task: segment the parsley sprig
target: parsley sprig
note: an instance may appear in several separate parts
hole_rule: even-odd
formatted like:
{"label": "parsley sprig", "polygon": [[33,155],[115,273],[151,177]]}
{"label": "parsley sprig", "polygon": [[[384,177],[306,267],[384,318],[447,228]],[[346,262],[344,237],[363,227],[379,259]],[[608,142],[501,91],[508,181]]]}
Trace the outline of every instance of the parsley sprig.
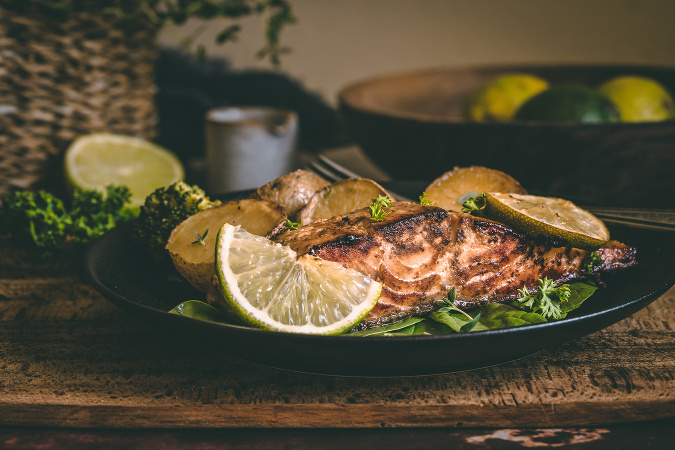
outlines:
{"label": "parsley sprig", "polygon": [[485,193],[483,193],[470,197],[463,202],[462,206],[462,213],[471,213],[479,211],[484,208],[486,203],[485,200]]}
{"label": "parsley sprig", "polygon": [[290,230],[295,230],[299,229],[302,225],[302,221],[300,219],[298,222],[294,222],[289,219],[286,219],[285,222],[285,227]]}
{"label": "parsley sprig", "polygon": [[517,291],[523,296],[511,304],[511,305],[522,310],[528,310],[532,312],[538,313],[547,319],[561,319],[564,315],[561,304],[569,299],[571,292],[569,285],[565,284],[558,286],[551,280],[546,278],[537,280],[539,285],[534,293],[530,293],[524,288]]}
{"label": "parsley sprig", "polygon": [[392,200],[385,196],[380,195],[376,198],[372,198],[372,204],[369,208],[371,216],[371,220],[376,221],[382,221],[389,215],[391,211],[386,211],[382,208],[391,206]]}
{"label": "parsley sprig", "polygon": [[436,206],[436,203],[428,199],[428,195],[426,191],[425,192],[424,191],[420,197],[419,195],[419,204],[421,205],[432,206]]}

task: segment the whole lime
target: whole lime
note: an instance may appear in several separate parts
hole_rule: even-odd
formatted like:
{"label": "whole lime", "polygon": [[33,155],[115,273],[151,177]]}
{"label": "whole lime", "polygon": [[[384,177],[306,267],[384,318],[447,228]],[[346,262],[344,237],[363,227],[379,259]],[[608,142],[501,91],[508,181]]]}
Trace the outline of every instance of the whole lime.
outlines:
{"label": "whole lime", "polygon": [[605,83],[597,90],[612,100],[619,110],[622,121],[631,122],[645,122],[666,120],[675,118],[675,103],[671,95],[661,84],[650,78],[634,76],[620,76]]}
{"label": "whole lime", "polygon": [[511,120],[516,110],[529,98],[548,88],[548,82],[534,75],[513,73],[498,76],[487,83],[469,99],[465,111],[465,117],[470,120],[481,121],[507,121]]}
{"label": "whole lime", "polygon": [[546,90],[531,98],[521,106],[515,115],[515,120],[530,121],[563,122],[593,123],[610,122],[615,122],[620,120],[618,109],[610,99],[597,91],[582,86],[560,86]]}

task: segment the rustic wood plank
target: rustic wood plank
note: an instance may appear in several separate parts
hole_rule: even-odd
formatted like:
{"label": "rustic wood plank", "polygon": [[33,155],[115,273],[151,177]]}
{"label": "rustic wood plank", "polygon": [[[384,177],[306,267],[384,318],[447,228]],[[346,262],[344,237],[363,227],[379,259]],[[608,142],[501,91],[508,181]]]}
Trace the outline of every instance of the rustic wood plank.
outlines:
{"label": "rustic wood plank", "polygon": [[[597,424],[668,417],[675,411],[675,401],[672,397],[675,375],[673,330],[658,330],[659,321],[673,322],[674,291],[627,320],[578,341],[504,365],[457,374],[411,378],[368,379],[306,375],[257,366],[171,339],[127,315],[117,319],[89,317],[76,320],[34,321],[6,321],[0,323],[0,358],[2,371],[0,413],[3,424],[96,427],[227,427],[444,426],[561,426]],[[634,329],[635,323],[647,323],[649,330]]]}
{"label": "rustic wood plank", "polygon": [[589,426],[675,416],[675,288],[632,317],[584,338],[504,365],[460,373],[422,377],[373,379],[308,375],[254,365],[170,336],[118,310],[83,281],[77,261],[42,261],[19,251],[6,253],[3,248],[0,252],[0,425],[127,428],[234,427],[380,427],[384,426],[531,427]]}

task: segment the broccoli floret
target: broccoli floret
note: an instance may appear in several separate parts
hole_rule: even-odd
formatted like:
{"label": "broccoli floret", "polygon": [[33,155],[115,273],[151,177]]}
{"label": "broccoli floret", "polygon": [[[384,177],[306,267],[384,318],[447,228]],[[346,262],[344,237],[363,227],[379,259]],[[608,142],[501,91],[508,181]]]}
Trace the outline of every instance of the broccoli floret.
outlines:
{"label": "broccoli floret", "polygon": [[146,247],[151,256],[159,262],[166,260],[168,255],[165,247],[172,230],[184,220],[198,212],[221,204],[221,201],[211,201],[202,189],[197,186],[191,186],[181,181],[179,181],[169,186],[157,189],[146,198],[144,204],[140,208],[140,212],[135,224],[133,232],[134,239]]}

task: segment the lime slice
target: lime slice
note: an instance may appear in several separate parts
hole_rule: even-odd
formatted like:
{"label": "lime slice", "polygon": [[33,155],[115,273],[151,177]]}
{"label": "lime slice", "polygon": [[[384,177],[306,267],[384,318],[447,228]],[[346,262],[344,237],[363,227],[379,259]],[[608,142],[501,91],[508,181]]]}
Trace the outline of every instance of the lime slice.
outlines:
{"label": "lime slice", "polygon": [[244,322],[256,327],[272,330],[295,333],[332,335],[348,331],[361,321],[376,304],[383,285],[356,271],[348,269],[337,263],[306,255],[298,259],[296,253],[289,247],[274,243],[265,238],[251,234],[239,227],[224,223],[218,234],[216,252],[216,271],[227,308]]}
{"label": "lime slice", "polygon": [[64,164],[67,184],[70,190],[74,188],[103,190],[109,184],[128,186],[131,192],[131,206],[141,206],[148,195],[158,188],[170,185],[184,178],[184,169],[179,159],[172,152],[145,140],[134,137],[110,134],[90,134],[76,139],[66,151]]}
{"label": "lime slice", "polygon": [[588,212],[578,207],[571,202],[563,199],[526,195],[493,192],[485,194],[485,213],[487,217],[493,218],[527,234],[534,237],[543,237],[559,241],[563,244],[582,249],[596,249],[606,244],[609,239],[609,233],[603,222]]}

